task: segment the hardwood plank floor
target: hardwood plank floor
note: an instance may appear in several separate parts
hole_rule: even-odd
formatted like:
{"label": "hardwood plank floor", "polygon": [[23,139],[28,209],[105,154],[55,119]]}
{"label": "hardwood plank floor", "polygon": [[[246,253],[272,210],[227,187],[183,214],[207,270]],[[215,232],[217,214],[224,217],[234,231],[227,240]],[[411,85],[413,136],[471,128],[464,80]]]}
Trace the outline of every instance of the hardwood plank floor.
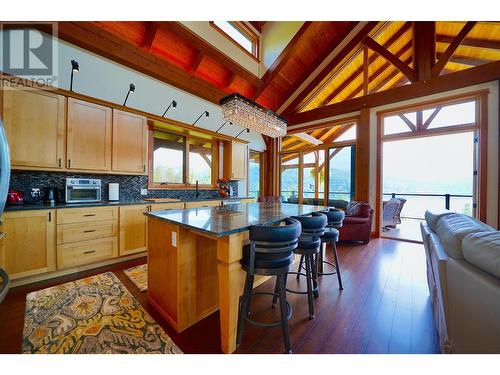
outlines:
{"label": "hardwood plank floor", "polygon": [[[425,258],[423,245],[386,239],[374,239],[367,245],[344,243],[338,245],[340,257],[344,290],[339,290],[336,276],[322,276],[319,281],[319,296],[315,301],[315,319],[308,320],[307,296],[288,293],[287,297],[294,311],[290,323],[292,348],[294,353],[438,353],[439,349],[425,276]],[[39,283],[13,288],[0,308],[0,353],[18,353],[21,347],[24,318],[25,298],[27,293],[109,270],[113,271],[124,284],[185,353],[220,353],[219,314],[215,313],[180,334],[176,333],[147,302],[146,293],[141,293],[125,275],[123,269],[143,263],[144,259],[131,261]],[[281,328],[263,328],[246,324],[243,342],[237,353],[281,353],[283,349]],[[270,296],[257,296],[252,300],[251,311],[253,319],[268,322],[279,319],[279,309],[272,309]],[[305,290],[305,282],[289,275],[287,287],[294,289]],[[258,286],[257,291],[273,292],[274,279]],[[327,252],[327,259],[331,260],[331,248]]]}

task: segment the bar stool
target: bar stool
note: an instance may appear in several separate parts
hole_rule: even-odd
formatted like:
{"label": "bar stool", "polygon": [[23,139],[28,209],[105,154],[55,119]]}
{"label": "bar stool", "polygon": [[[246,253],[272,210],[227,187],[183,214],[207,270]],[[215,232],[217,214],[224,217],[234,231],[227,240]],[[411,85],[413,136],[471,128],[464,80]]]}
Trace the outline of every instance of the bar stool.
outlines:
{"label": "bar stool", "polygon": [[[286,298],[285,286],[287,274],[293,261],[293,251],[297,246],[301,231],[301,225],[299,221],[290,218],[284,220],[284,225],[251,226],[249,233],[250,244],[243,247],[242,267],[247,273],[242,301],[239,308],[237,335],[237,348],[241,344],[244,328],[244,321],[262,327],[275,327],[281,325],[283,330],[285,353],[291,353],[291,347],[289,335],[288,321],[292,314],[292,309]],[[273,301],[279,298],[281,313],[281,321],[269,323],[262,323],[251,320],[248,316],[250,312],[250,304],[252,296],[260,294],[273,295]],[[276,276],[276,286],[275,293],[260,292],[256,293],[252,292],[255,275]]]}
{"label": "bar stool", "polygon": [[[314,319],[314,314],[313,295],[318,298],[317,269],[317,261],[316,257],[320,249],[320,236],[324,234],[324,229],[327,224],[327,218],[323,213],[314,212],[309,216],[296,216],[292,218],[299,220],[302,226],[302,233],[299,239],[297,247],[293,252],[301,255],[300,263],[297,272],[288,272],[291,274],[296,274],[298,279],[302,276],[306,276],[307,292],[291,290],[287,288],[286,291],[297,294],[308,294],[309,315],[309,319]],[[306,274],[302,273],[302,265],[305,261]]]}
{"label": "bar stool", "polygon": [[[339,239],[339,233],[338,228],[342,227],[343,220],[346,214],[341,210],[330,208],[329,209],[321,212],[327,216],[328,220],[328,224],[325,229],[324,234],[320,237],[321,241],[321,249],[318,258],[318,275],[330,275],[337,274],[338,281],[340,290],[343,290],[343,286],[342,282],[339,262],[339,258],[336,245]],[[328,243],[332,244],[335,265],[325,260],[324,259],[324,252],[326,249]],[[334,268],[332,272],[324,272],[324,264],[327,264]]]}

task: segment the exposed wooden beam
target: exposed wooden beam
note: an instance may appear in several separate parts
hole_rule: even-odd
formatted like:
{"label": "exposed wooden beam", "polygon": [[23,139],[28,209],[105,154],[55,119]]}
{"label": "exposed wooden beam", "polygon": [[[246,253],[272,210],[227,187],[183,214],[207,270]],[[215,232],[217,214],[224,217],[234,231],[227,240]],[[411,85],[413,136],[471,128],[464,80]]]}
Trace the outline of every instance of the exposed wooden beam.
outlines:
{"label": "exposed wooden beam", "polygon": [[328,143],[332,142],[350,129],[353,125],[350,124],[346,125],[337,127],[336,131],[323,141],[325,142],[323,143]]}
{"label": "exposed wooden beam", "polygon": [[363,38],[371,32],[378,24],[378,22],[368,22],[339,52],[301,92],[292,102],[291,104],[287,106],[283,112],[283,115],[286,116],[296,112],[304,101],[314,90],[332,71],[337,65],[345,59],[348,55],[354,51]]}
{"label": "exposed wooden beam", "polygon": [[[500,41],[483,39],[469,38],[464,38],[461,44],[465,46],[483,48],[496,50],[500,50]],[[441,35],[436,35],[436,41],[439,43],[445,43],[449,44],[453,42],[454,38],[453,36]]]}
{"label": "exposed wooden beam", "polygon": [[419,80],[427,80],[432,78],[432,69],[436,61],[436,46],[435,39],[436,21],[415,21],[413,24],[413,57],[414,65],[418,81]]}
{"label": "exposed wooden beam", "polygon": [[[337,103],[293,115],[288,117],[289,122],[289,126],[307,123],[308,122],[322,120],[335,116],[358,111],[363,108],[370,108],[398,102],[453,90],[495,80],[500,78],[500,61],[497,61],[476,67],[437,77],[425,82],[421,81],[368,95]],[[301,131],[307,131],[308,125],[300,127]],[[310,126],[314,127],[315,123]]]}
{"label": "exposed wooden beam", "polygon": [[203,59],[205,55],[203,51],[199,51],[197,55],[189,69],[189,70],[191,73],[195,73],[197,70]]}
{"label": "exposed wooden beam", "polygon": [[[58,22],[58,38],[101,56],[138,71],[149,76],[172,85],[211,102],[218,104],[220,99],[226,95],[224,91],[201,79],[193,76],[183,69],[176,66],[159,57],[153,55],[136,46],[126,42],[122,39],[88,22]],[[34,24],[35,28],[44,31],[44,26],[41,24]]]}
{"label": "exposed wooden beam", "polygon": [[300,133],[293,134],[293,137],[297,138],[302,141],[306,143],[314,145],[318,145],[323,143],[322,141],[304,132]]}
{"label": "exposed wooden beam", "polygon": [[432,69],[432,76],[435,77],[439,76],[440,73],[455,51],[465,38],[467,35],[475,25],[477,23],[474,21],[468,21],[453,40],[445,51],[440,57]]}
{"label": "exposed wooden beam", "polygon": [[229,88],[232,84],[237,76],[237,74],[233,72],[231,73],[230,73],[222,86],[223,89],[225,90]]}
{"label": "exposed wooden beam", "polygon": [[[377,92],[383,87],[391,80],[400,73],[397,69],[393,69],[393,70],[389,75],[374,86],[371,91],[373,93]],[[410,57],[405,60],[408,64],[412,61],[412,57]],[[386,66],[384,70],[391,66],[390,65],[390,64]],[[407,79],[405,75],[402,76],[406,79]],[[381,72],[377,74],[377,75],[381,73]],[[381,69],[383,68],[382,66]]]}
{"label": "exposed wooden beam", "polygon": [[368,57],[369,57],[368,47],[364,46],[363,51],[363,95],[367,95],[369,93],[368,90],[370,78],[369,75],[369,61]]}
{"label": "exposed wooden beam", "polygon": [[261,84],[261,80],[255,75],[246,69],[237,62],[217,50],[210,44],[179,22],[166,21],[164,22],[158,22],[160,28],[167,30],[177,35],[191,44],[196,50],[205,52],[205,54],[228,70],[236,73],[249,82],[252,86],[259,87]]}
{"label": "exposed wooden beam", "polygon": [[253,99],[257,99],[260,95],[268,86],[274,78],[288,61],[296,52],[300,45],[299,41],[304,34],[312,25],[312,21],[306,21],[298,30],[282,52],[279,55],[268,70],[266,72],[262,78],[262,83]]}
{"label": "exposed wooden beam", "polygon": [[438,107],[437,107],[429,117],[423,124],[422,127],[425,129],[427,129],[431,123],[440,111],[441,111],[442,107],[440,106]]}
{"label": "exposed wooden beam", "polygon": [[[452,55],[449,60],[449,62],[470,66],[476,66],[491,62],[495,60],[487,60],[485,59],[466,56],[458,55]],[[438,53],[437,55],[438,59],[442,54]]]}
{"label": "exposed wooden beam", "polygon": [[402,73],[408,77],[411,82],[415,82],[417,79],[415,71],[388,50],[382,46],[370,37],[365,37],[362,43],[387,60],[392,64]]}
{"label": "exposed wooden beam", "polygon": [[[283,96],[285,99],[276,107],[278,108],[291,96],[296,92],[303,83],[305,81],[312,75],[317,68],[335,49],[339,45],[341,41],[339,35],[338,38],[332,38],[329,45],[326,47],[324,52],[320,55],[318,55],[314,62],[309,65],[293,83],[287,90]],[[346,36],[342,37],[343,40]]]}
{"label": "exposed wooden beam", "polygon": [[141,47],[148,51],[149,51],[155,38],[159,25],[155,22],[148,21],[144,23],[146,24],[145,28],[145,32],[143,36],[143,38],[141,42]]}
{"label": "exposed wooden beam", "polygon": [[330,135],[332,135],[336,131],[338,127],[334,126],[333,126],[324,133],[320,138],[323,142],[324,142],[329,139]]}
{"label": "exposed wooden beam", "polygon": [[[335,90],[323,101],[322,106],[326,105],[332,100],[350,84],[357,76],[363,72],[363,67],[358,69],[347,79]],[[370,82],[377,77],[391,65],[387,60],[378,70],[368,77]],[[398,58],[408,51],[411,46],[411,42],[409,42],[401,48],[396,54]],[[358,86],[353,92],[354,94],[353,96],[357,95],[364,87],[364,81],[362,85]],[[379,56],[375,54],[369,59],[369,65]],[[404,61],[407,63],[412,59]],[[372,89],[372,91],[378,91],[373,89]]]}

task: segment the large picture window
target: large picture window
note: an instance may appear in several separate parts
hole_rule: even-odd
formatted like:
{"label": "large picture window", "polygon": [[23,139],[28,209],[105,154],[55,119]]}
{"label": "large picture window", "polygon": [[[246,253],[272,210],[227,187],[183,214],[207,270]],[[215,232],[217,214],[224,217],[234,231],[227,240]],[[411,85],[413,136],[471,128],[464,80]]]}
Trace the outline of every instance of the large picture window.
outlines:
{"label": "large picture window", "polygon": [[261,184],[262,180],[261,176],[262,170],[262,153],[251,150],[250,151],[249,170],[249,174],[248,179],[249,177],[248,187],[249,187],[248,191],[250,197],[259,197],[261,194]]}
{"label": "large picture window", "polygon": [[198,181],[199,185],[213,186],[213,178],[212,140],[198,138],[161,131],[156,130],[152,132],[153,136],[151,155],[151,166],[149,180],[149,188],[163,188],[172,185],[176,187],[194,185]]}

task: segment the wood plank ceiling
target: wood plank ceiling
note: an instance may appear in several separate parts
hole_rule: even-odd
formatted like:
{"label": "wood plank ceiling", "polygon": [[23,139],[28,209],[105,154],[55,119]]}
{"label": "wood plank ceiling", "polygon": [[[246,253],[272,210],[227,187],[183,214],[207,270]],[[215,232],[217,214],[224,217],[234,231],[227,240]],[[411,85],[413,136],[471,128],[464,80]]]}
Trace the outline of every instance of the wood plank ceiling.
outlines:
{"label": "wood plank ceiling", "polygon": [[[335,105],[423,80],[420,74],[428,74],[430,78],[457,72],[500,60],[500,22],[494,22],[371,22],[338,21],[334,22],[305,22],[263,77],[259,78],[247,70],[236,61],[221,52],[178,22],[59,22],[59,38],[137,70],[215,103],[228,93],[237,92],[297,123]],[[426,57],[418,57],[420,52],[415,50],[415,32],[417,26],[423,30],[424,44],[430,59],[428,73],[415,66],[414,58],[425,63]],[[249,21],[259,33],[267,21]],[[317,136],[323,133],[307,132]]]}

